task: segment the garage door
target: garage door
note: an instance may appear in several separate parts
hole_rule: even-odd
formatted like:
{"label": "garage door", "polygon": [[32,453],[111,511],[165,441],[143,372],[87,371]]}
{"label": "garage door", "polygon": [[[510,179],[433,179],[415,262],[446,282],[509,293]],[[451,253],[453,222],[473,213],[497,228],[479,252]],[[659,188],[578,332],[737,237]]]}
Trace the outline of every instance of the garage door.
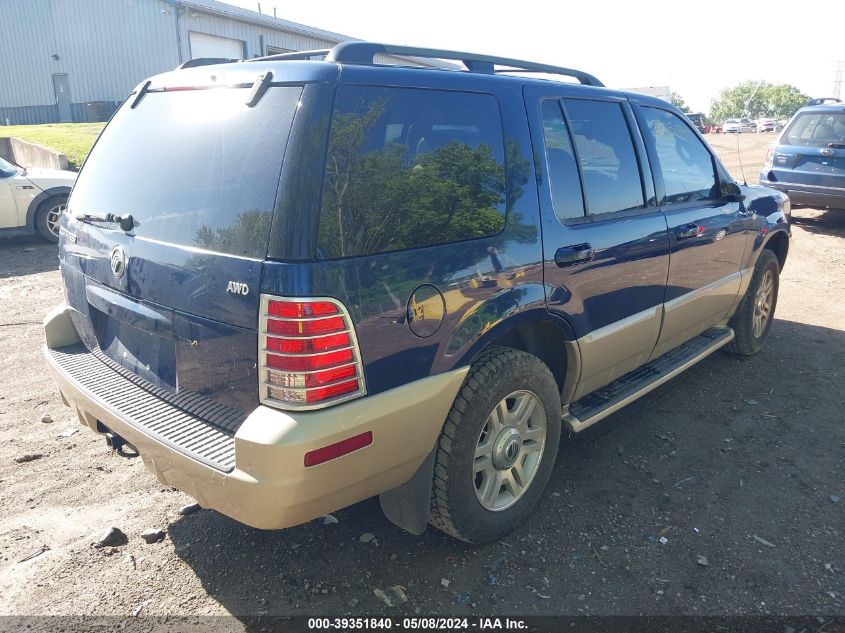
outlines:
{"label": "garage door", "polygon": [[219,58],[244,59],[244,41],[196,32],[190,32],[190,46],[192,59],[203,58]]}

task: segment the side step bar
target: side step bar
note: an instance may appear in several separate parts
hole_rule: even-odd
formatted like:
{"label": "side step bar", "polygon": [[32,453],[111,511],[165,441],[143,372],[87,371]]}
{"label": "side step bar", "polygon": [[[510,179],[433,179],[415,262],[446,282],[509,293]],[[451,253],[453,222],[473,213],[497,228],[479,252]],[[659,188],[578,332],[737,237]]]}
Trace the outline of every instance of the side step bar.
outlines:
{"label": "side step bar", "polygon": [[564,407],[563,422],[570,431],[579,432],[596,423],[630,403],[660,386],[728,343],[734,338],[734,331],[728,327],[715,327],[705,332],[675,349],[627,374],[606,386],[585,396],[569,406],[568,411]]}

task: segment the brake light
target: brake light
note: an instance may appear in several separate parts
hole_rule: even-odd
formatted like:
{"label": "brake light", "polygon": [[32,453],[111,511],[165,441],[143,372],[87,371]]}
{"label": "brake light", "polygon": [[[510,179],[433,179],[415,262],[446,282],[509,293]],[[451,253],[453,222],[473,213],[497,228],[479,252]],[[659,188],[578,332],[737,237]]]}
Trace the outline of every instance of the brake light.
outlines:
{"label": "brake light", "polygon": [[773,146],[768,148],[767,155],[764,163],[764,167],[769,168],[773,167],[773,162],[775,151],[775,147]]}
{"label": "brake light", "polygon": [[357,341],[349,314],[341,302],[326,298],[307,300],[262,295],[259,340],[259,363],[260,399],[263,404],[284,409],[307,409],[324,407],[366,394],[365,384]]}

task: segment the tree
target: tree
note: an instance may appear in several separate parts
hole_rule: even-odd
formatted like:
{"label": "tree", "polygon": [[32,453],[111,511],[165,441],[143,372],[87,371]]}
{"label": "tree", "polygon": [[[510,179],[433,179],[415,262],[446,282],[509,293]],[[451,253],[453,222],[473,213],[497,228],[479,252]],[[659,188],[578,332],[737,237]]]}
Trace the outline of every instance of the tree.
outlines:
{"label": "tree", "polygon": [[776,118],[789,118],[799,108],[805,104],[809,98],[796,87],[788,84],[773,84],[762,81],[746,81],[732,88],[722,90],[717,98],[711,102],[710,117],[716,121],[723,121],[730,118],[748,117],[753,118],[769,117]]}
{"label": "tree", "polygon": [[682,96],[675,92],[670,92],[672,106],[673,105],[678,108],[683,112],[688,114],[692,111],[687,105]]}

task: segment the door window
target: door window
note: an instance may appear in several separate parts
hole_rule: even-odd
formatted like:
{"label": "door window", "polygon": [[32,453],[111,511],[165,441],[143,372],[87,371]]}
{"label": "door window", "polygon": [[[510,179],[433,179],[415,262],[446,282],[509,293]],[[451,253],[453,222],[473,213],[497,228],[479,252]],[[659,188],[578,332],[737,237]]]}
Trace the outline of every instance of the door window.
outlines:
{"label": "door window", "polygon": [[541,102],[541,110],[548,177],[553,206],[556,216],[563,221],[584,216],[584,207],[578,170],[568,129],[558,100],[546,99]]}
{"label": "door window", "polygon": [[588,214],[600,214],[633,209],[644,206],[644,200],[638,162],[629,129],[620,104],[616,102],[575,99],[565,99],[564,104],[569,119],[583,177]]}
{"label": "door window", "polygon": [[719,197],[712,156],[700,140],[676,114],[660,109],[645,106],[642,110],[647,130],[652,139],[657,157],[657,168],[662,176],[665,192],[661,205],[677,204],[710,200]]}

